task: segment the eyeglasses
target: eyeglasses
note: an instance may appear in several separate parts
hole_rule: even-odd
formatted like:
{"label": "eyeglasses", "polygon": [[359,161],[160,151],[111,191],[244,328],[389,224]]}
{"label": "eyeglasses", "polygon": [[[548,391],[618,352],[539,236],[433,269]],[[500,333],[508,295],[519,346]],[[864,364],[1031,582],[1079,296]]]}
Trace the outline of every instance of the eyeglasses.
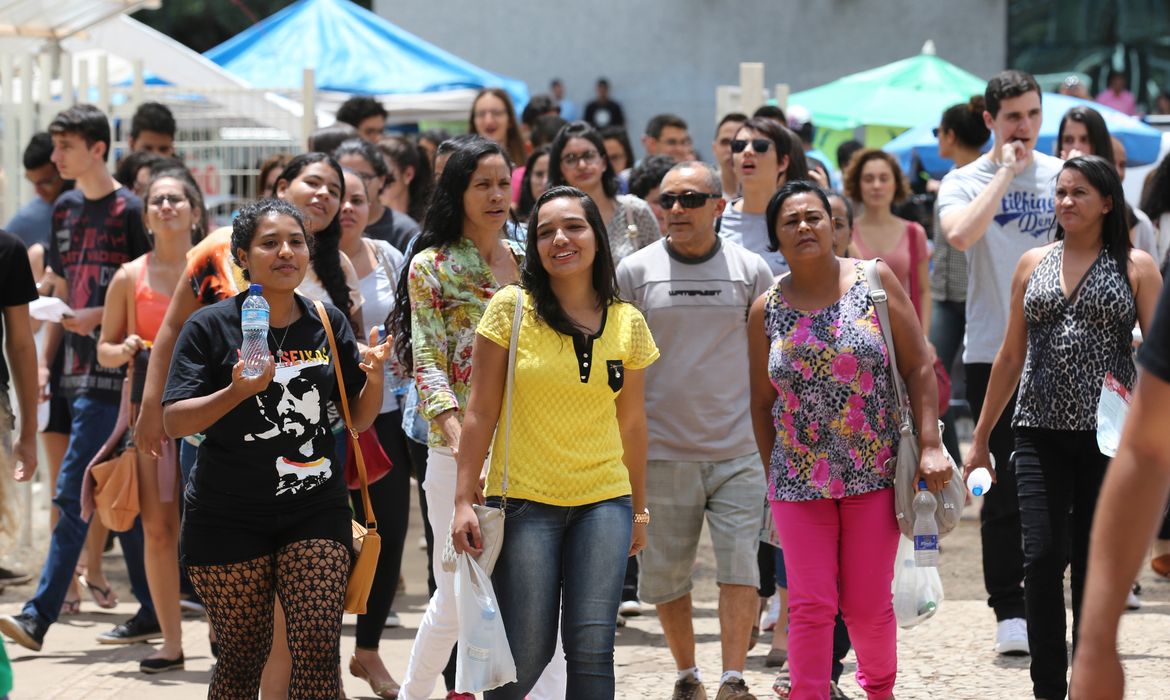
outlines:
{"label": "eyeglasses", "polygon": [[763,154],[768,152],[773,145],[770,139],[759,138],[750,140],[734,139],[730,142],[731,153],[741,153],[745,151],[750,142],[753,150],[756,154]]}
{"label": "eyeglasses", "polygon": [[173,207],[187,202],[187,200],[184,196],[176,194],[165,194],[153,197],[149,201],[150,206],[157,208],[161,208],[166,203],[170,203]]}
{"label": "eyeglasses", "polygon": [[561,157],[561,161],[562,165],[571,168],[581,163],[587,165],[591,165],[596,162],[601,158],[600,154],[595,150],[591,150],[580,154],[566,154]]}
{"label": "eyeglasses", "polygon": [[662,193],[659,197],[659,203],[662,208],[666,210],[672,209],[677,201],[684,209],[695,209],[705,206],[708,200],[721,198],[722,194],[699,192],[687,192],[678,194]]}

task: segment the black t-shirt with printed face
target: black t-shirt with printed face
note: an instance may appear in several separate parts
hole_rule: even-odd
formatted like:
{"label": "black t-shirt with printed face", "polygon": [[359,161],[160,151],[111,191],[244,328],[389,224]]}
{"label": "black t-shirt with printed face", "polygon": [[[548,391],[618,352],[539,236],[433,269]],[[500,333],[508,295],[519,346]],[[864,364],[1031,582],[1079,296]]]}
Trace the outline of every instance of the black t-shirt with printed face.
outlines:
{"label": "black t-shirt with printed face", "polygon": [[[249,510],[260,513],[279,513],[311,503],[335,502],[344,505],[348,497],[327,413],[327,404],[340,398],[327,337],[313,304],[299,295],[295,296],[303,315],[287,328],[272,328],[269,333],[269,349],[277,359],[277,374],[266,390],[242,402],[206,430],[186,495],[188,502],[199,507]],[[209,395],[229,385],[242,342],[240,311],[247,292],[198,310],[184,325],[176,346],[162,403]],[[343,314],[331,305],[325,304],[336,338],[348,395],[352,401],[364,385],[355,337]]]}
{"label": "black t-shirt with printed face", "polygon": [[1143,343],[1139,352],[1139,361],[1143,368],[1163,381],[1170,382],[1170,284],[1163,286],[1161,297],[1151,326],[1144,335]]}
{"label": "black t-shirt with printed face", "polygon": [[[10,233],[0,230],[0,308],[28,304],[38,296],[26,248],[21,240]],[[0,352],[0,388],[6,391],[9,384],[10,374],[4,354]],[[0,347],[3,347],[5,327],[0,322]]]}
{"label": "black t-shirt with printed face", "polygon": [[[67,304],[74,309],[99,308],[103,306],[110,281],[120,266],[148,252],[151,246],[143,225],[141,200],[123,186],[99,200],[87,200],[78,188],[62,194],[54,204],[51,235],[47,263],[67,284]],[[119,402],[124,368],[107,369],[97,363],[97,342],[99,327],[86,337],[66,331],[63,341],[65,349],[63,375],[60,380],[61,391],[68,396],[85,395],[114,403]]]}

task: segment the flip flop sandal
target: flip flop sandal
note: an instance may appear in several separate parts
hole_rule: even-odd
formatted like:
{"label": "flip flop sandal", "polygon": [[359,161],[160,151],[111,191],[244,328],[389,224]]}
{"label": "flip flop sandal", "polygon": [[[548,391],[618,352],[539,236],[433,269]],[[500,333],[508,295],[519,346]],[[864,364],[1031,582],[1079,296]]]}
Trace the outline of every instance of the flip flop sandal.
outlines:
{"label": "flip flop sandal", "polygon": [[63,601],[60,612],[60,616],[75,615],[80,613],[81,599],[71,600],[67,599]]}
{"label": "flip flop sandal", "polygon": [[781,673],[776,678],[773,684],[772,688],[777,697],[783,700],[787,700],[791,694],[791,682],[788,673]]}
{"label": "flip flop sandal", "polygon": [[101,609],[112,609],[118,604],[118,600],[112,591],[112,587],[108,586],[104,588],[90,582],[85,575],[78,575],[78,582],[89,591],[95,602]]}
{"label": "flip flop sandal", "polygon": [[1170,554],[1165,554],[1152,558],[1150,565],[1152,570],[1160,576],[1164,578],[1170,579]]}

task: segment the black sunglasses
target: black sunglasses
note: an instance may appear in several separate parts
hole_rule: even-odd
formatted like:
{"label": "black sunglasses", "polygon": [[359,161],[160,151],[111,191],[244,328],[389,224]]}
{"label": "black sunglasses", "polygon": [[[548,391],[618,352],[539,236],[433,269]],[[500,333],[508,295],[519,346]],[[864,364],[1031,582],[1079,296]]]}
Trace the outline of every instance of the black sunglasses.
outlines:
{"label": "black sunglasses", "polygon": [[758,154],[763,154],[768,152],[773,144],[770,139],[758,138],[749,140],[733,139],[730,143],[730,148],[732,153],[741,153],[746,150],[748,144],[750,143],[754,152]]}
{"label": "black sunglasses", "polygon": [[684,209],[692,209],[699,208],[705,205],[708,200],[721,198],[721,194],[698,192],[686,192],[688,193],[674,194],[664,193],[659,196],[659,203],[662,208],[668,210],[672,209],[677,201]]}

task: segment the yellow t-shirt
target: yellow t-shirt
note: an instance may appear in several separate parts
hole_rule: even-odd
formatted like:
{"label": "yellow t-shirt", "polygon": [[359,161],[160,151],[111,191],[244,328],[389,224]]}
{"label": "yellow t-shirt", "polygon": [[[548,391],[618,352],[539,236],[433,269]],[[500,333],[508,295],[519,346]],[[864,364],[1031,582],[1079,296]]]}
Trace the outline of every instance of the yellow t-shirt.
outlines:
{"label": "yellow t-shirt", "polygon": [[[644,369],[660,356],[644,318],[633,305],[619,302],[607,308],[600,333],[589,339],[573,339],[555,331],[535,316],[531,295],[526,293],[518,343],[512,409],[508,496],[559,506],[575,506],[601,501],[632,493],[627,470],[622,460],[623,449],[615,405],[627,369]],[[477,333],[505,348],[509,347],[518,286],[501,288],[490,301],[477,328]],[[487,495],[501,495],[506,407],[502,400],[486,491]]]}

